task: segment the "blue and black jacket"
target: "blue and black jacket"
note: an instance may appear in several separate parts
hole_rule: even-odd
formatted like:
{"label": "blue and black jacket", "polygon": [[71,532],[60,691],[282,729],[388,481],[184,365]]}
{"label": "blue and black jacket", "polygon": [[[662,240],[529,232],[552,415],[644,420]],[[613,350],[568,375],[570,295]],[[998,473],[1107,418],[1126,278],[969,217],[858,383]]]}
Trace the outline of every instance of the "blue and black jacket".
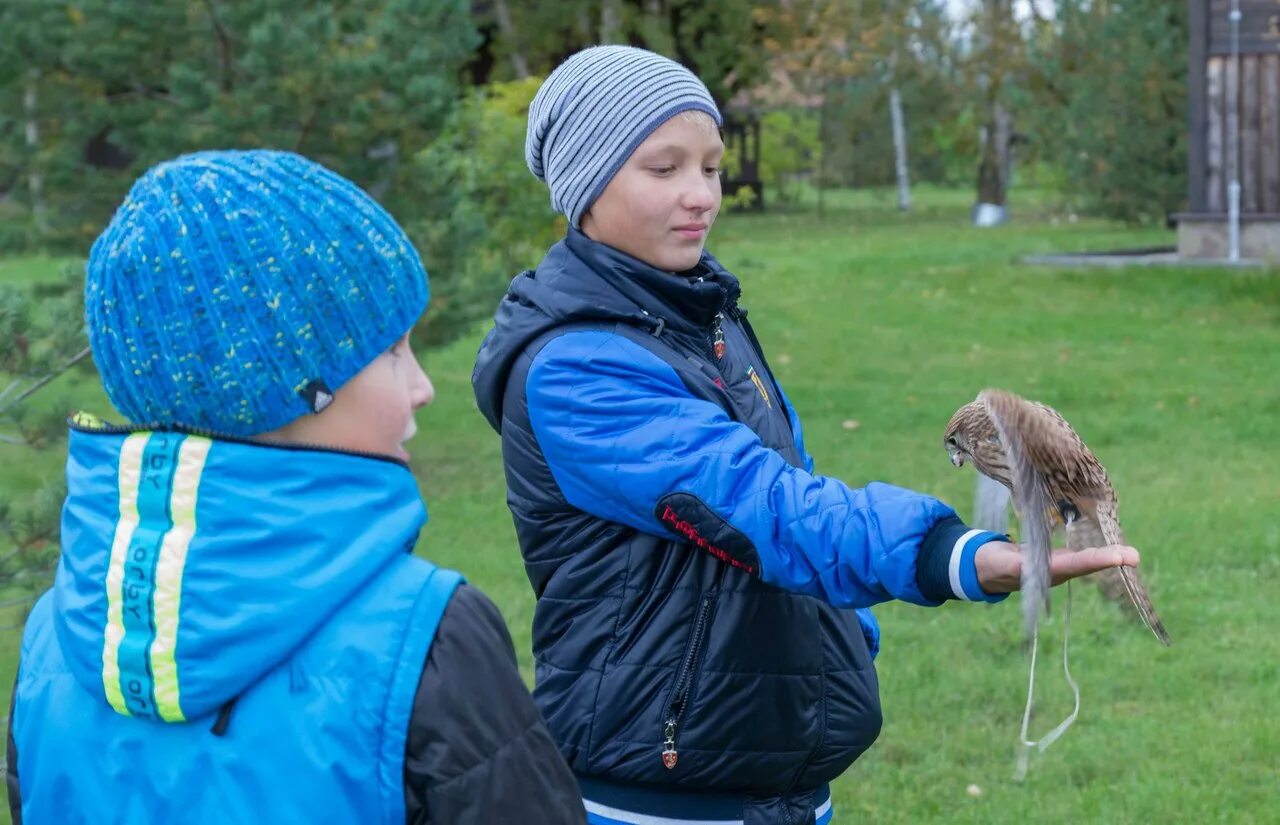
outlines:
{"label": "blue and black jacket", "polygon": [[35,606],[26,624],[10,724],[8,792],[14,822],[405,822],[422,823],[583,822],[581,795],[519,677],[509,635],[495,606],[458,576],[411,554],[426,515],[413,474],[398,461],[316,449],[292,449],[172,432],[77,426],[70,435],[61,553],[54,586]]}
{"label": "blue and black jacket", "polygon": [[882,723],[873,661],[880,633],[867,607],[893,598],[930,606],[953,598],[981,599],[972,554],[995,535],[969,530],[948,506],[928,496],[875,482],[860,490],[815,473],[797,414],[770,370],[740,300],[739,283],[709,254],[684,274],[663,272],[571,229],[535,270],[515,277],[479,353],[472,379],[480,409],[502,438],[509,499],[527,573],[538,599],[533,625],[537,701],[563,754],[593,800],[625,788],[724,793],[766,806],[813,799],[875,741]]}

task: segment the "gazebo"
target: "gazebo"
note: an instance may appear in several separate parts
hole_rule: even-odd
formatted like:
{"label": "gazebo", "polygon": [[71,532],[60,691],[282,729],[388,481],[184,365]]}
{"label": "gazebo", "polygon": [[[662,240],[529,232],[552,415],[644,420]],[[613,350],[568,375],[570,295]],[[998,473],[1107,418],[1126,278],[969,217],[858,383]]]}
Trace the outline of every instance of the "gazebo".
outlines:
{"label": "gazebo", "polygon": [[725,112],[723,132],[726,149],[738,158],[740,167],[731,174],[724,174],[722,178],[723,195],[729,198],[744,189],[749,189],[754,194],[748,208],[761,211],[764,207],[764,191],[760,173],[760,140],[761,124],[758,115],[752,111],[737,110]]}

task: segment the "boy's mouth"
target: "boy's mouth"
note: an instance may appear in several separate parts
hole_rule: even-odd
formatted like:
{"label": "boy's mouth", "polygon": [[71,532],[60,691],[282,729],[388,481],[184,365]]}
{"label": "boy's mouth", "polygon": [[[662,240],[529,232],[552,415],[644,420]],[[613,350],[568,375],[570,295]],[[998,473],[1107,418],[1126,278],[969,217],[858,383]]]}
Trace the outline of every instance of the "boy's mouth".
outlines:
{"label": "boy's mouth", "polygon": [[691,223],[684,225],[675,227],[674,231],[683,238],[691,240],[695,240],[700,239],[705,236],[707,229],[707,224],[703,223]]}
{"label": "boy's mouth", "polygon": [[407,462],[410,458],[406,448],[407,443],[416,436],[417,429],[416,424],[411,425],[402,439],[396,450],[396,455]]}

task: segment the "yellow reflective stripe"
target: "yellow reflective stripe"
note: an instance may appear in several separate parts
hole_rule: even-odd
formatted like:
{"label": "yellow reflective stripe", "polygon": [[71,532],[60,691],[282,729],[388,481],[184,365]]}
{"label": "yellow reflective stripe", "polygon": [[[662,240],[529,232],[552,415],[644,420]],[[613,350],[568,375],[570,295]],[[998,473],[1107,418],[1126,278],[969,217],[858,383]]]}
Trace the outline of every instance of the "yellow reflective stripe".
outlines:
{"label": "yellow reflective stripe", "polygon": [[105,629],[103,653],[103,682],[106,696],[111,706],[120,714],[131,715],[121,691],[118,656],[120,644],[125,634],[122,605],[125,563],[129,546],[139,522],[137,503],[143,452],[151,433],[136,433],[126,438],[120,453],[118,474],[119,496],[119,514],[113,539],[106,580],[107,602],[107,623]]}
{"label": "yellow reflective stripe", "polygon": [[105,427],[103,420],[93,414],[81,411],[77,411],[71,417],[72,423],[78,426],[89,429],[101,429]]}
{"label": "yellow reflective stripe", "polygon": [[155,700],[160,717],[169,722],[186,721],[180,706],[180,691],[175,657],[181,599],[182,579],[189,546],[196,529],[196,509],[200,479],[211,443],[208,438],[189,436],[181,446],[170,499],[172,526],[163,539],[157,566],[154,599],[155,636],[150,648]]}

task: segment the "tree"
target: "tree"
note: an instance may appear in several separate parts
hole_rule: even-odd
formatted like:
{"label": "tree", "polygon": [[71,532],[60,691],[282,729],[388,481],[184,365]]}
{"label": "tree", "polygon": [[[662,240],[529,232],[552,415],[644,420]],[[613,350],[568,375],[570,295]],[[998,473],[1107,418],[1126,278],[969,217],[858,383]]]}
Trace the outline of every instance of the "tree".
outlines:
{"label": "tree", "polygon": [[[776,66],[785,71],[795,89],[821,100],[822,161],[819,184],[835,181],[851,184],[898,182],[900,206],[909,208],[910,144],[921,144],[925,164],[937,165],[928,146],[932,143],[930,129],[954,116],[948,102],[955,96],[943,88],[955,80],[950,76],[953,50],[944,3],[937,0],[800,0],[758,13],[771,37],[766,41]],[[930,115],[913,124],[906,114],[916,105]],[[879,124],[868,129],[868,120],[880,118]],[[884,162],[891,153],[894,162]]]}
{"label": "tree", "polygon": [[542,80],[536,76],[520,81],[498,82],[472,92],[447,121],[441,133],[412,160],[422,201],[422,217],[407,226],[417,240],[431,277],[432,301],[417,336],[426,344],[443,343],[470,329],[477,320],[490,317],[514,273],[537,264],[547,248],[565,232],[565,220],[551,209],[547,188],[526,169],[523,153],[527,108]]}
{"label": "tree", "polygon": [[910,179],[908,149],[908,136],[902,90],[906,86],[923,87],[927,78],[939,68],[930,62],[948,51],[939,47],[939,39],[948,37],[943,10],[938,3],[926,0],[907,3],[889,1],[864,4],[870,14],[878,14],[879,24],[864,41],[868,46],[873,72],[888,91],[888,104],[893,144],[895,178],[897,183],[899,210],[910,211]]}
{"label": "tree", "polygon": [[[50,218],[49,242],[82,246],[105,222],[131,182],[147,165],[200,148],[269,147],[301,152],[341,172],[383,199],[393,212],[413,207],[415,197],[405,187],[405,160],[435,135],[458,98],[458,75],[478,40],[464,0],[354,0],[341,4],[302,4],[288,0],[188,0],[163,4],[133,0],[82,0],[72,7],[31,0],[13,0],[0,8],[0,29],[6,32],[0,51],[0,111],[22,111],[17,99],[31,90],[34,70],[38,140],[34,150],[23,147],[19,130],[0,120],[0,160],[39,175]],[[0,166],[0,182],[13,172]]]}
{"label": "tree", "polygon": [[18,620],[50,582],[59,547],[59,513],[66,493],[63,475],[57,471],[65,442],[65,407],[60,405],[52,381],[86,363],[89,352],[83,328],[82,279],[76,268],[69,268],[60,280],[26,291],[0,283],[0,339],[14,344],[0,349],[0,448],[10,469],[0,482],[0,608],[7,619]]}
{"label": "tree", "polygon": [[[786,6],[789,0],[757,2],[750,0],[721,0],[712,4],[701,0],[532,0],[518,4],[495,3],[480,17],[481,24],[493,24],[495,56],[519,55],[530,72],[545,75],[572,53],[601,42],[634,44],[671,57],[699,76],[722,107],[741,89],[750,88],[765,76],[768,69],[764,41],[772,36],[758,20],[757,10]],[[505,77],[498,60],[498,78]]]}
{"label": "tree", "polygon": [[1103,3],[1080,0],[1060,0],[1049,35],[1037,41],[1031,57],[1038,68],[1027,96],[1034,102],[1036,139],[1045,144],[1063,168],[1067,194],[1091,213],[1132,222],[1160,222],[1183,205],[1186,194],[1186,47],[1188,28],[1186,4],[1147,0],[1109,0]]}
{"label": "tree", "polygon": [[[815,183],[818,189],[818,209],[822,213],[828,180],[827,172],[828,146],[831,141],[830,116],[832,91],[860,71],[860,63],[854,53],[858,39],[855,33],[861,4],[847,0],[797,0],[755,10],[756,21],[769,33],[765,41],[771,65],[781,72],[804,100],[819,100]],[[778,165],[776,127],[765,132],[762,161],[766,168]],[[776,179],[771,181],[783,201],[788,199],[784,182]],[[784,119],[776,113],[766,117],[766,127],[770,120],[791,125],[797,122],[790,117]]]}
{"label": "tree", "polygon": [[663,5],[673,44],[673,57],[693,71],[704,82],[719,105],[723,106],[740,91],[751,88],[768,76],[768,62],[764,42],[769,33],[757,22],[756,11],[783,2],[752,2],[748,0],[726,0],[716,3],[708,3],[701,0],[667,0]]}
{"label": "tree", "polygon": [[1013,88],[1021,76],[1025,76],[1026,52],[1021,28],[1015,16],[1013,0],[982,0],[972,18],[974,32],[971,68],[973,84],[979,94],[982,127],[976,198],[978,203],[1002,207],[1006,205],[1012,165],[1013,115],[1009,100]]}
{"label": "tree", "polygon": [[901,95],[898,86],[895,82],[891,87],[889,101],[895,160],[895,172],[898,188],[898,206],[900,211],[906,212],[911,210],[910,189],[910,181],[907,150],[906,130]]}

